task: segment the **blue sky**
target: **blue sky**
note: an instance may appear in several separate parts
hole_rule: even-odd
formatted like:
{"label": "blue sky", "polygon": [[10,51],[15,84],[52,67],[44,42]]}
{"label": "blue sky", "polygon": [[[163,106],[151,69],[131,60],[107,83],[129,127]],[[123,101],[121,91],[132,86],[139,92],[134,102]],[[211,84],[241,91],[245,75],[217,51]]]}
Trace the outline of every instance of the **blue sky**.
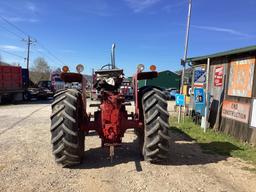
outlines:
{"label": "blue sky", "polygon": [[[110,62],[110,49],[113,42],[117,43],[116,54],[116,63],[119,68],[123,68],[126,74],[130,75],[135,71],[137,64],[142,63],[148,66],[152,64],[156,64],[159,70],[170,70],[174,71],[180,69],[180,60],[183,56],[188,0],[66,0],[0,0],[0,15],[7,19],[35,38],[39,42],[32,45],[31,64],[37,56],[44,56],[52,68],[61,67],[61,63],[49,54],[48,50],[73,69],[76,64],[83,63],[87,74],[91,72],[92,68],[98,68],[102,65]],[[255,14],[256,0],[193,0],[191,27],[188,56],[197,56],[256,44],[256,25]],[[24,60],[26,44],[17,35],[24,37],[24,35],[0,19],[0,54],[3,61],[11,62],[18,62],[25,66]],[[3,52],[3,50],[22,56],[18,57]]]}

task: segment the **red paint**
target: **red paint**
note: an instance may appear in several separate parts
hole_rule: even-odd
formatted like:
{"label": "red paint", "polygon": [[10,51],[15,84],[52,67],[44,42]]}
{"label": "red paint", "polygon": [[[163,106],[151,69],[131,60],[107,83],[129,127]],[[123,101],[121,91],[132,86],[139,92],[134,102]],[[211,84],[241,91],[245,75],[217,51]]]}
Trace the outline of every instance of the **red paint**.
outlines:
{"label": "red paint", "polygon": [[215,70],[214,82],[214,86],[219,87],[221,87],[223,85],[223,81],[224,67],[222,66],[218,67],[216,67]]}
{"label": "red paint", "polygon": [[128,121],[128,115],[124,105],[123,104],[125,100],[123,95],[119,93],[107,92],[102,92],[102,98],[100,107],[100,111],[95,112],[94,116],[95,120],[88,123],[84,123],[88,126],[83,126],[82,129],[87,131],[92,130],[96,130],[98,133],[101,139],[103,144],[114,144],[121,143],[121,139],[124,135],[125,131],[130,128],[143,128],[143,123],[137,120],[135,120],[133,116]]}
{"label": "red paint", "polygon": [[122,138],[126,130],[130,128],[143,128],[143,122],[135,119],[135,114],[131,115],[131,119],[128,119],[128,115],[123,104],[125,100],[123,95],[119,93],[107,92],[103,92],[101,101],[100,110],[94,113],[94,120],[83,124],[81,128],[86,131],[92,130],[96,130],[102,140],[102,145],[107,144],[117,144],[122,142]]}
{"label": "red paint", "polygon": [[21,67],[13,66],[0,66],[0,90],[6,91],[13,90],[22,89],[22,71]]}
{"label": "red paint", "polygon": [[96,111],[93,116],[95,120],[91,121],[91,117],[86,114],[86,111],[84,111],[85,116],[84,121],[85,122],[81,125],[81,129],[87,132],[90,130],[95,130],[99,135],[102,141],[102,146],[110,144],[115,145],[120,144],[124,135],[125,131],[130,128],[139,129],[143,129],[144,126],[143,121],[140,117],[139,112],[140,112],[138,100],[139,100],[138,95],[138,77],[151,78],[155,77],[158,73],[154,72],[145,73],[145,71],[141,76],[141,72],[139,72],[134,75],[133,79],[133,83],[135,106],[135,114],[130,114],[128,120],[128,115],[124,105],[125,101],[124,93],[107,91],[102,90],[100,98],[101,98],[101,103],[99,107],[100,110]]}
{"label": "red paint", "polygon": [[62,72],[61,75],[61,79],[66,82],[71,82],[69,83],[74,82],[82,82],[83,78],[83,75],[78,73],[68,73]]}

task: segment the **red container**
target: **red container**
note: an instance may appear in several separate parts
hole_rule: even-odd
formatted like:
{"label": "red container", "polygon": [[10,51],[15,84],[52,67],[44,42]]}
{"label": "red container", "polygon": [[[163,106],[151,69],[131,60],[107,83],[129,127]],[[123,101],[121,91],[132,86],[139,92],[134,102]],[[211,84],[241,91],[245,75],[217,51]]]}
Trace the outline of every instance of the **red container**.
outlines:
{"label": "red container", "polygon": [[0,64],[0,90],[3,91],[14,90],[21,89],[22,87],[22,71],[21,67],[13,66],[1,66]]}

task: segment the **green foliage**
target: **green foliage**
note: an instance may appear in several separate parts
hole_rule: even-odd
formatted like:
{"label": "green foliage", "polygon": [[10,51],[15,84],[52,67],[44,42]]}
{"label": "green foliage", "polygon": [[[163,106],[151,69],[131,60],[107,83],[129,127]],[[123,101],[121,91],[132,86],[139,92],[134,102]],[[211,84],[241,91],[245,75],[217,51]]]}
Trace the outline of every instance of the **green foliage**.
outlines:
{"label": "green foliage", "polygon": [[203,130],[199,125],[194,124],[194,123],[190,118],[186,118],[184,122],[185,123],[178,124],[176,119],[172,118],[171,120],[173,129],[184,134],[193,139],[197,141],[205,153],[213,153],[226,156],[236,157],[250,162],[256,165],[256,148],[248,144],[239,141],[233,137],[228,135],[224,133],[218,132],[208,128],[205,134]]}

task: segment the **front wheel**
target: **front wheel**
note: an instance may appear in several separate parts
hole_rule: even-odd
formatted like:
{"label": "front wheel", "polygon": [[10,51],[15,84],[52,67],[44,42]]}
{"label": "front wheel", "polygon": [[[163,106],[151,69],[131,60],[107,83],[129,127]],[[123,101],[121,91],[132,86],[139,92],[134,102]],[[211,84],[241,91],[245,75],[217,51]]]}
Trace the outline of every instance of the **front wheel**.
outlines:
{"label": "front wheel", "polygon": [[75,165],[81,163],[83,157],[84,147],[84,132],[80,130],[81,107],[82,105],[81,93],[77,90],[73,89],[68,89],[66,90],[61,90],[56,93],[54,97],[54,100],[52,104],[51,127],[51,141],[53,149],[53,154],[55,157],[55,161],[63,166],[68,166]]}
{"label": "front wheel", "polygon": [[144,124],[144,142],[142,152],[145,160],[152,163],[156,163],[161,162],[168,159],[169,147],[169,137],[168,133],[169,125],[168,121],[169,119],[169,114],[167,110],[167,104],[166,97],[163,92],[159,89],[154,87],[149,87],[144,90],[141,98],[143,114]]}

